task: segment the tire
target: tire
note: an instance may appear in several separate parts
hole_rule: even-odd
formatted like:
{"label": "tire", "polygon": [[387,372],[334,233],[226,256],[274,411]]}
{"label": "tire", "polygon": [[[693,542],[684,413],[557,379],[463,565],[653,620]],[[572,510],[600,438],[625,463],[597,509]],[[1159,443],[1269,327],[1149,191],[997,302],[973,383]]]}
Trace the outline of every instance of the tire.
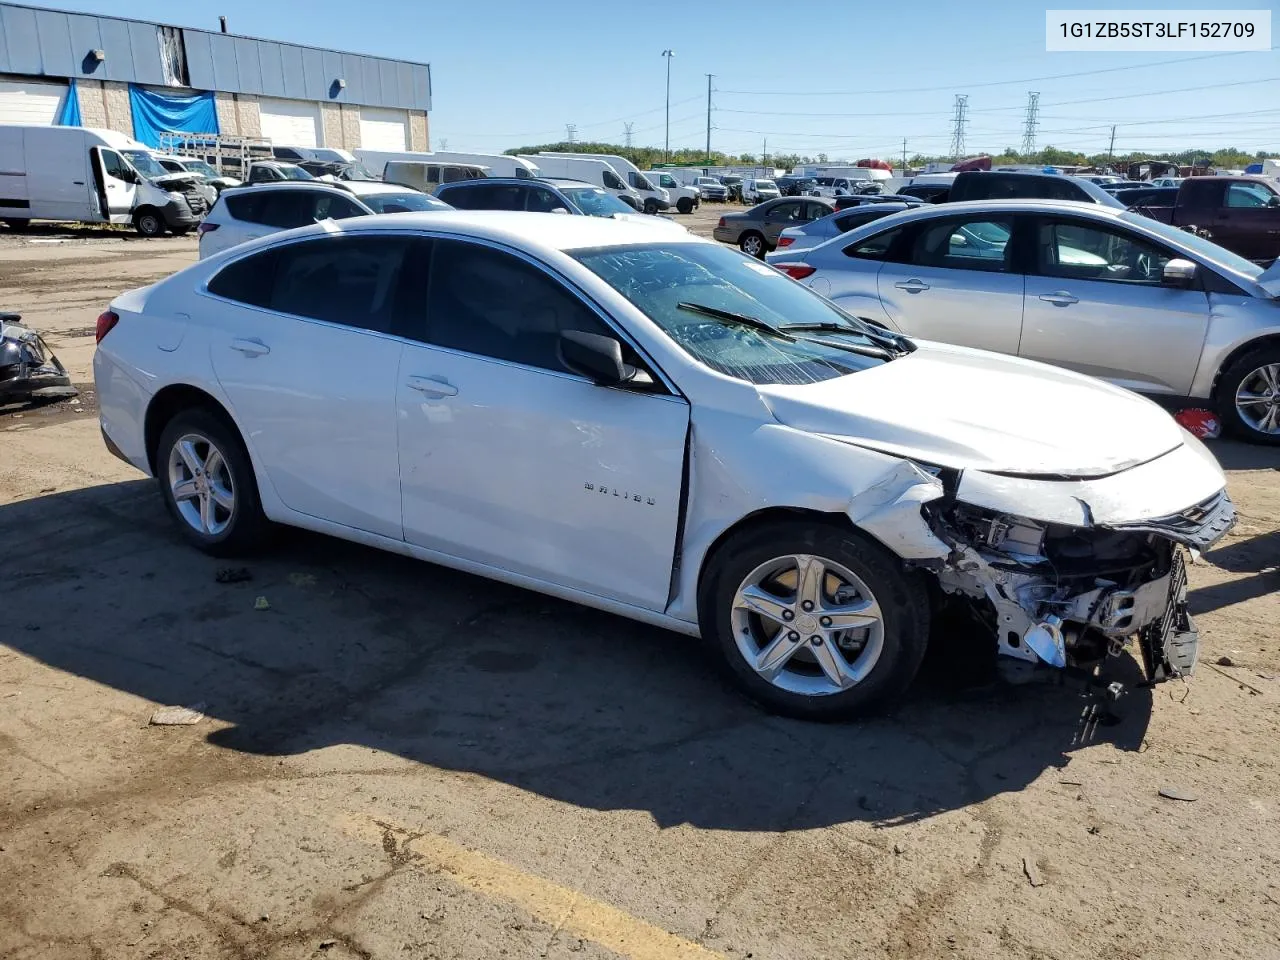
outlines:
{"label": "tire", "polygon": [[693,212],[694,207],[694,203],[691,198],[683,197],[677,200],[677,211],[682,214],[689,214]]}
{"label": "tire", "polygon": [[[1220,377],[1216,392],[1216,408],[1225,430],[1238,439],[1265,445],[1280,446],[1280,344],[1270,344],[1251,351],[1233,363]],[[1241,395],[1258,398],[1255,403],[1242,404],[1237,401]]]}
{"label": "tire", "polygon": [[2,221],[11,231],[25,231],[29,226],[31,220],[22,218],[7,218]]}
{"label": "tire", "polygon": [[136,212],[134,219],[134,225],[138,234],[144,237],[151,238],[162,236],[166,230],[164,221],[160,213],[153,208],[145,207]]}
{"label": "tire", "polygon": [[[896,705],[916,675],[927,647],[930,616],[929,595],[919,575],[905,572],[900,560],[865,534],[816,519],[765,524],[736,533],[721,545],[709,560],[699,590],[699,613],[703,636],[716,647],[730,678],[742,692],[772,712],[800,719],[833,720],[870,715]],[[751,599],[785,595],[788,578],[793,592],[791,598],[769,609],[791,609],[789,624],[745,609],[743,589],[755,584]],[[809,622],[843,604],[846,616],[855,616],[868,599],[873,603],[871,625],[841,630]],[[815,608],[802,608],[803,576],[795,559],[818,558],[824,566]],[[770,650],[780,654],[772,680],[747,659],[763,657]],[[767,588],[759,586],[762,570],[780,570],[782,580]],[[841,661],[841,685],[834,684],[829,669],[834,657]],[[855,588],[858,593],[832,597],[831,585]]]}
{"label": "tire", "polygon": [[643,203],[643,213],[651,215],[656,215],[658,212],[658,205],[657,201],[651,198],[646,198]]}
{"label": "tire", "polygon": [[[270,524],[262,510],[252,464],[239,433],[225,417],[204,408],[190,408],[177,413],[162,430],[155,458],[157,482],[168,510],[186,539],[195,547],[212,556],[225,557],[249,554],[260,550],[269,539]],[[208,467],[215,451],[221,460],[200,477],[191,469],[192,458],[203,468]],[[192,494],[180,500],[175,494],[175,486]],[[179,445],[187,447],[185,457]]]}
{"label": "tire", "polygon": [[740,237],[739,244],[740,250],[749,256],[759,259],[764,259],[767,248],[767,244],[763,235],[756,231],[747,231]]}

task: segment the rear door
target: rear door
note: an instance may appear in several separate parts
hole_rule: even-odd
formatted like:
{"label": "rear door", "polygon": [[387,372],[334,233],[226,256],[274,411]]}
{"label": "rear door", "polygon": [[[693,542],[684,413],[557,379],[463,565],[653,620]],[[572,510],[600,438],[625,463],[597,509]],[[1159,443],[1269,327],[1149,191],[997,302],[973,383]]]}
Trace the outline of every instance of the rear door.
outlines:
{"label": "rear door", "polygon": [[899,329],[917,337],[1017,355],[1022,328],[1024,277],[1015,255],[1015,229],[1023,219],[1010,214],[977,213],[924,220],[914,225],[878,274],[878,293],[887,314]]}
{"label": "rear door", "polygon": [[1188,392],[1199,361],[1209,318],[1208,294],[1199,289],[1182,289],[1164,285],[1163,267],[1176,253],[1119,226],[1063,217],[1045,217],[1037,221],[1032,272],[1027,278],[1021,356],[1060,365],[1140,391],[1182,395]]}
{"label": "rear door", "polygon": [[210,308],[217,313],[217,331],[210,339],[210,353],[217,378],[269,483],[287,507],[308,516],[396,539],[402,537],[394,396],[402,341],[392,335],[400,281],[413,274],[412,237],[355,235],[317,237],[277,246],[231,263],[209,281]]}
{"label": "rear door", "polygon": [[808,221],[804,215],[806,203],[800,200],[786,200],[770,207],[763,217],[762,226],[769,247],[776,247],[779,235],[783,229],[788,227],[799,226]]}

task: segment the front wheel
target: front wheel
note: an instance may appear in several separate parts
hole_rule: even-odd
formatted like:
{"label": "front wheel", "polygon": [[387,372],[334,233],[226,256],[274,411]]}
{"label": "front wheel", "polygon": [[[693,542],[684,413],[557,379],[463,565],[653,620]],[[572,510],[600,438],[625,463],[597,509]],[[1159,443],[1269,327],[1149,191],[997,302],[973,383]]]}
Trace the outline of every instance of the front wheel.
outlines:
{"label": "front wheel", "polygon": [[677,209],[680,214],[691,214],[694,208],[694,203],[692,199],[687,197],[685,198],[680,198],[677,202]]}
{"label": "front wheel", "polygon": [[138,234],[147,238],[153,238],[162,236],[165,230],[165,224],[159,212],[150,208],[144,208],[135,214],[134,225]]}
{"label": "front wheel", "polygon": [[223,418],[206,409],[196,408],[180,412],[167,424],[161,435],[155,459],[157,481],[166,506],[187,540],[202,551],[214,556],[231,556],[251,553],[263,545],[269,532],[269,524],[262,510],[251,460],[236,429]]}
{"label": "front wheel", "polygon": [[1217,391],[1218,412],[1225,429],[1239,439],[1267,445],[1280,445],[1280,346],[1262,346],[1236,361],[1221,376]]}
{"label": "front wheel", "polygon": [[658,213],[658,205],[656,200],[650,199],[645,199],[643,206],[643,211],[645,214],[654,215]]}
{"label": "front wheel", "polygon": [[747,232],[740,239],[739,246],[743,253],[758,259],[763,259],[766,252],[766,245],[764,237],[760,234],[755,232]]}
{"label": "front wheel", "polygon": [[872,713],[897,703],[914,678],[928,644],[929,596],[917,576],[904,572],[901,561],[871,539],[851,529],[816,521],[763,525],[732,536],[711,558],[700,592],[700,615],[704,635],[715,642],[733,679],[746,694],[773,711],[802,719],[839,719]]}

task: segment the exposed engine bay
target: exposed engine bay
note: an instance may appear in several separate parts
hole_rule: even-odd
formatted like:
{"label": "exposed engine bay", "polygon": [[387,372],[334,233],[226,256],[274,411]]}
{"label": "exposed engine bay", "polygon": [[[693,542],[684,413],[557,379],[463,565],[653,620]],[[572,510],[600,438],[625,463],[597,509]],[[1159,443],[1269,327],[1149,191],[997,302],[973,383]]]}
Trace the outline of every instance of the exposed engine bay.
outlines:
{"label": "exposed engine bay", "polygon": [[922,508],[934,534],[953,549],[948,562],[935,570],[943,593],[968,599],[973,613],[994,632],[1000,654],[1059,667],[1092,665],[1110,654],[1119,654],[1136,635],[1149,681],[1156,682],[1193,673],[1198,637],[1186,609],[1186,550],[1200,551],[1224,535],[1235,521],[1234,507],[1224,492],[1179,514],[1133,524],[1080,528],[1008,516],[944,497]]}

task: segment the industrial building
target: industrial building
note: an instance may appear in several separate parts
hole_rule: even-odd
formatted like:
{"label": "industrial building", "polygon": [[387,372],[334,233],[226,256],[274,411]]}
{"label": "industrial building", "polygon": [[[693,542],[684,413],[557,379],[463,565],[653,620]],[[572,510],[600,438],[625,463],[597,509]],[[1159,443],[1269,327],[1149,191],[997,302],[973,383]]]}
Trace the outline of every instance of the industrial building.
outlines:
{"label": "industrial building", "polygon": [[0,3],[0,123],[77,125],[113,129],[155,146],[163,129],[269,139],[278,144],[419,151],[429,150],[428,112],[431,104],[430,64],[401,61],[240,36],[224,32]]}

